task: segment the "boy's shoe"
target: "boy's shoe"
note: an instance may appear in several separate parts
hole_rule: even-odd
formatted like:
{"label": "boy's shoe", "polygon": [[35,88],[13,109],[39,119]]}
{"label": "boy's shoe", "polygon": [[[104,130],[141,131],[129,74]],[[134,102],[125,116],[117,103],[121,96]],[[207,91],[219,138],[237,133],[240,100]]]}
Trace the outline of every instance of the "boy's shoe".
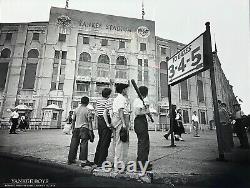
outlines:
{"label": "boy's shoe", "polygon": [[180,141],[184,141],[184,140],[181,136],[179,139]]}
{"label": "boy's shoe", "polygon": [[164,136],[167,141],[168,139],[168,135],[166,133]]}
{"label": "boy's shoe", "polygon": [[147,167],[146,171],[151,171],[153,166],[150,162]]}
{"label": "boy's shoe", "polygon": [[82,162],[81,165],[81,167],[90,166],[94,165],[94,162],[91,162],[87,160],[86,162]]}

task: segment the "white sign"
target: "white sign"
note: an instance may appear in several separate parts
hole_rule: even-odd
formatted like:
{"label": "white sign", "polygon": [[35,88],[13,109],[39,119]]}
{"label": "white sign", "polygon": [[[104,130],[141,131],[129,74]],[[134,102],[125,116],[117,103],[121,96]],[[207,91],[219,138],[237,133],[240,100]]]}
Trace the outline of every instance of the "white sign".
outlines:
{"label": "white sign", "polygon": [[190,76],[194,74],[204,68],[203,51],[203,34],[198,37],[192,42],[186,46],[180,51],[169,59],[168,64],[168,84],[170,85],[180,80]]}

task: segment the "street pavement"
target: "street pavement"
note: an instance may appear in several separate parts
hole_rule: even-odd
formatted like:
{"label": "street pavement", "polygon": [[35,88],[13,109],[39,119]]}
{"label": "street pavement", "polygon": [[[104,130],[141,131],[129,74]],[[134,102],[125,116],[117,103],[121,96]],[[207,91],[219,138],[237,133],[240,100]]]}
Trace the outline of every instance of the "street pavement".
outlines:
{"label": "street pavement", "polygon": [[[250,184],[248,180],[250,177],[250,150],[246,150],[238,149],[239,143],[238,139],[234,137],[235,148],[232,153],[224,154],[228,162],[222,162],[216,161],[218,154],[218,149],[215,130],[206,130],[200,133],[200,137],[196,138],[191,134],[184,134],[183,137],[185,141],[183,142],[180,141],[176,142],[177,147],[169,147],[172,141],[164,139],[165,132],[157,131],[150,131],[150,153],[149,158],[153,165],[153,171],[149,174],[151,178],[151,183],[162,183],[170,186],[179,185],[190,185],[194,184],[199,185],[214,185],[222,182],[226,185],[232,182],[237,183],[239,188],[242,183],[243,187]],[[79,164],[71,166],[67,165],[67,158],[71,136],[62,133],[61,129],[55,129],[45,130],[28,130],[25,132],[19,132],[19,134],[8,134],[8,130],[0,130],[0,156],[8,157],[10,156],[23,159],[31,159],[38,162],[46,161],[55,166],[61,166],[81,171],[82,169]],[[131,161],[136,160],[137,146],[137,140],[135,132],[130,130],[130,140],[128,160]],[[94,143],[89,143],[89,160],[93,161],[95,150],[98,140],[98,135],[96,130]],[[114,177],[123,177],[96,171],[91,171],[94,169],[88,169],[83,172],[97,176]],[[108,160],[112,161],[113,155],[113,148],[111,143]],[[137,176],[126,176],[136,179]]]}

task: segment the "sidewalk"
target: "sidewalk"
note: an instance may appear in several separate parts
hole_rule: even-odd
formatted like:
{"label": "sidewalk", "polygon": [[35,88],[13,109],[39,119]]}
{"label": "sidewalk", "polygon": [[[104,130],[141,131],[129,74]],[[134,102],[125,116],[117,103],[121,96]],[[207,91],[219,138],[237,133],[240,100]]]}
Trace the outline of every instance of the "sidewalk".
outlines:
{"label": "sidewalk", "polygon": [[[235,148],[232,154],[224,154],[229,161],[230,162],[219,162],[215,160],[218,156],[216,134],[216,130],[208,130],[200,133],[201,137],[195,138],[190,134],[184,134],[183,137],[185,141],[183,142],[176,142],[177,147],[169,147],[170,141],[163,138],[164,132],[158,132],[150,131],[150,154],[149,158],[153,165],[153,169],[151,175],[151,179],[144,179],[137,174],[129,174],[119,175],[111,173],[105,173],[98,171],[94,171],[90,168],[86,168],[82,169],[79,165],[66,165],[71,135],[64,135],[60,129],[52,130],[29,130],[26,132],[20,132],[16,135],[12,134],[8,134],[8,130],[0,130],[0,156],[5,157],[9,157],[52,165],[56,167],[66,168],[84,173],[92,174],[98,176],[104,176],[108,177],[140,179],[142,181],[156,183],[164,183],[169,185],[184,184],[197,184],[211,181],[215,178],[222,177],[229,175],[236,175],[243,171],[242,177],[246,178],[250,178],[249,168],[250,166],[250,150],[243,150]],[[136,159],[137,145],[137,139],[134,132],[130,130],[130,142],[128,160],[131,161]],[[89,160],[93,161],[95,151],[98,139],[97,131],[95,131],[95,143],[89,143]],[[108,159],[112,161],[112,142],[111,144]],[[239,145],[237,137],[234,137],[235,146]]]}

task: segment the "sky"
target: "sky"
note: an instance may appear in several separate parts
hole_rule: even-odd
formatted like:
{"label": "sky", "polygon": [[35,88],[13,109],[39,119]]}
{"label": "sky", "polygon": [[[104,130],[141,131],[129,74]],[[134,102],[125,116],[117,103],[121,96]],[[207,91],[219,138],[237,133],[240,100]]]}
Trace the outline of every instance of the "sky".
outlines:
{"label": "sky", "polygon": [[[156,35],[163,38],[177,41],[186,44],[190,42],[205,30],[205,22],[209,21],[211,31],[213,50],[216,41],[218,54],[224,72],[230,83],[233,87],[235,95],[240,97],[243,101],[242,108],[246,114],[250,114],[250,32],[249,21],[250,17],[249,10],[249,0],[160,0],[144,0],[145,19],[155,21],[156,31]],[[60,7],[65,7],[66,0],[0,0],[0,22],[5,23],[16,22],[49,21],[49,12],[51,6]],[[79,10],[113,15],[136,18],[141,18],[142,0],[69,0],[69,9],[75,9]]]}

